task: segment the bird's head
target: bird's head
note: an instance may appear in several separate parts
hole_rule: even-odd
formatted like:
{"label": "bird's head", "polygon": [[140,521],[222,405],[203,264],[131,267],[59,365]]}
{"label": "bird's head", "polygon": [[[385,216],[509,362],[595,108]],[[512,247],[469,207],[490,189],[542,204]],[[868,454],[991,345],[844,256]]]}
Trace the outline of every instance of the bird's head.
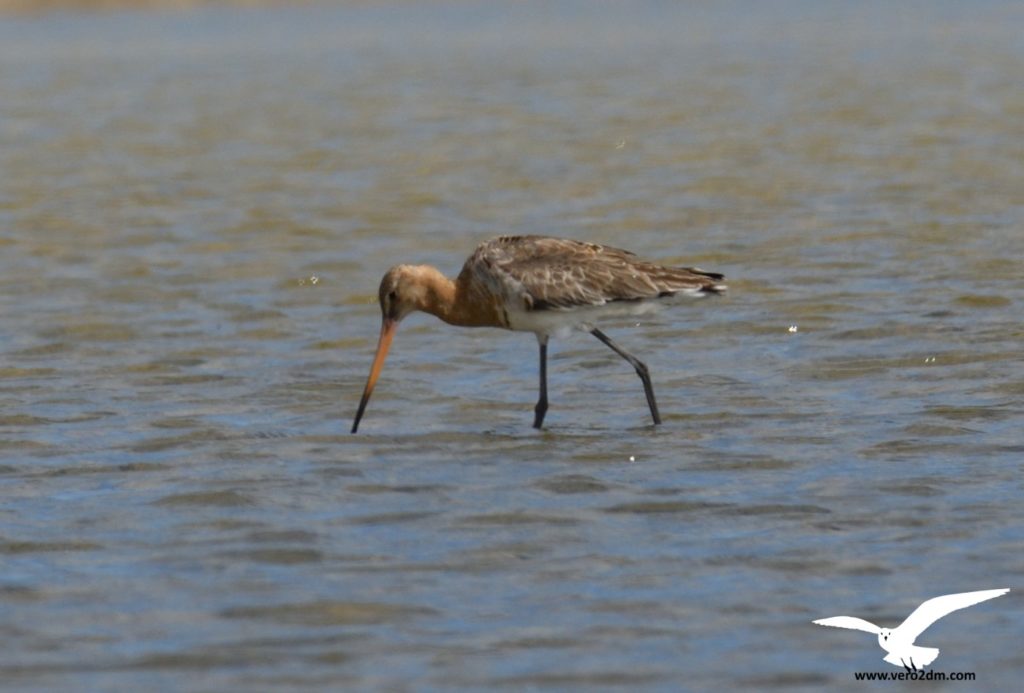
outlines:
{"label": "bird's head", "polygon": [[446,281],[439,271],[432,267],[424,265],[397,265],[387,271],[381,281],[378,292],[382,316],[382,323],[377,350],[352,428],[352,433],[356,432],[365,409],[381,371],[399,322],[409,314],[417,310],[429,310],[438,303],[438,286]]}
{"label": "bird's head", "polygon": [[421,267],[409,265],[397,265],[387,271],[381,281],[378,293],[382,316],[385,322],[390,321],[396,324],[410,313],[423,307],[426,299],[426,288],[423,280],[424,272]]}
{"label": "bird's head", "polygon": [[883,628],[879,631],[878,636],[878,641],[880,645],[884,648],[885,644],[889,641],[892,634],[890,629]]}

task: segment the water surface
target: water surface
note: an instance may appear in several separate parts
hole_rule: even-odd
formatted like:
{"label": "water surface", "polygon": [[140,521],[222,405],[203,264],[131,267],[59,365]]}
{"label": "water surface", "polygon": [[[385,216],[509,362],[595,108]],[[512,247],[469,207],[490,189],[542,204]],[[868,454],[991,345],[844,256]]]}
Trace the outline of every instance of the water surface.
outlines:
{"label": "water surface", "polygon": [[[870,635],[812,627],[811,619],[850,613],[893,627],[928,596],[1008,586],[1012,594],[936,623],[921,643],[941,648],[938,671],[977,671],[979,688],[1008,690],[1024,676],[1022,473],[1024,238],[1024,15],[1014,3],[860,3],[619,5],[461,2],[0,19],[0,586],[0,667],[11,690],[444,689],[861,689],[852,672],[889,670]],[[588,334],[551,343],[550,407],[544,432],[530,429],[536,393],[536,340],[529,334],[453,329],[424,314],[404,321],[358,436],[347,434],[379,331],[376,283],[395,261],[429,262],[454,275],[476,243],[499,233],[548,233],[619,245],[664,263],[695,264],[727,273],[730,295],[683,305],[645,321],[605,325],[605,332],[649,363],[665,425],[653,428],[634,371]]]}

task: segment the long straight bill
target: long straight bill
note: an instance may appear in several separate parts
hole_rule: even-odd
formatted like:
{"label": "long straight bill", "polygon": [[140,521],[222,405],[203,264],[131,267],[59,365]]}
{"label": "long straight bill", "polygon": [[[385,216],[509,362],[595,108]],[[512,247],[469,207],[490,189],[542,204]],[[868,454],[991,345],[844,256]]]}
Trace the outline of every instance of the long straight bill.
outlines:
{"label": "long straight bill", "polygon": [[351,433],[356,433],[361,419],[363,415],[380,373],[398,325],[397,321],[385,318],[382,325],[377,350],[364,391],[361,398],[352,428]]}

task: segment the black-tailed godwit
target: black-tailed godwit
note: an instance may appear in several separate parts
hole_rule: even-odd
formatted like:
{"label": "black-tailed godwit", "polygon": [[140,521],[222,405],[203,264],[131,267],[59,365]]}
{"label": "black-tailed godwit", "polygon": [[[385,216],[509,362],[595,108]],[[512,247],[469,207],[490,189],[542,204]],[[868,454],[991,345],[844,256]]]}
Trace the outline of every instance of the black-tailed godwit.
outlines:
{"label": "black-tailed godwit", "polygon": [[677,294],[697,296],[724,292],[723,275],[694,268],[665,267],[641,260],[631,252],[598,244],[540,236],[502,236],[479,244],[454,281],[429,265],[397,265],[386,272],[378,290],[383,319],[378,346],[351,431],[356,432],[380,373],[399,322],[412,311],[425,311],[452,325],[467,327],[494,327],[535,333],[539,344],[540,397],[535,407],[534,428],[541,428],[548,407],[547,388],[547,346],[549,337],[580,328],[591,333],[633,366],[642,381],[654,425],[661,422],[647,366],[613,342],[592,323],[599,318],[636,315]]}

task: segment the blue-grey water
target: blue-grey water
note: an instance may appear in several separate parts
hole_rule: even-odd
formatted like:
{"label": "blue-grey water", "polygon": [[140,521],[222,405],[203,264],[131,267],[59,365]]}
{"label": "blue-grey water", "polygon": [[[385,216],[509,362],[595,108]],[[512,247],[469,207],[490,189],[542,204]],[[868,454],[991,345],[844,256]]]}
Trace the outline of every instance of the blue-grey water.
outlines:
{"label": "blue-grey water", "polygon": [[[275,9],[0,17],[0,687],[12,690],[864,690],[854,671],[894,671],[871,635],[810,625],[813,619],[848,613],[892,628],[929,596],[1009,586],[1010,595],[948,616],[918,640],[941,650],[935,671],[977,673],[975,683],[932,684],[937,690],[1013,690],[1024,677],[1024,356],[1024,11],[1016,2],[948,3],[430,3],[378,2]],[[544,233],[614,244],[667,264],[695,264],[727,273],[731,293],[603,329],[650,366],[665,425],[653,428],[633,369],[586,333],[551,343],[549,416],[542,433],[530,428],[537,387],[537,346],[532,334],[456,329],[420,313],[403,322],[358,436],[348,433],[380,329],[376,285],[390,264],[427,261],[454,275],[477,242],[502,233]]]}

